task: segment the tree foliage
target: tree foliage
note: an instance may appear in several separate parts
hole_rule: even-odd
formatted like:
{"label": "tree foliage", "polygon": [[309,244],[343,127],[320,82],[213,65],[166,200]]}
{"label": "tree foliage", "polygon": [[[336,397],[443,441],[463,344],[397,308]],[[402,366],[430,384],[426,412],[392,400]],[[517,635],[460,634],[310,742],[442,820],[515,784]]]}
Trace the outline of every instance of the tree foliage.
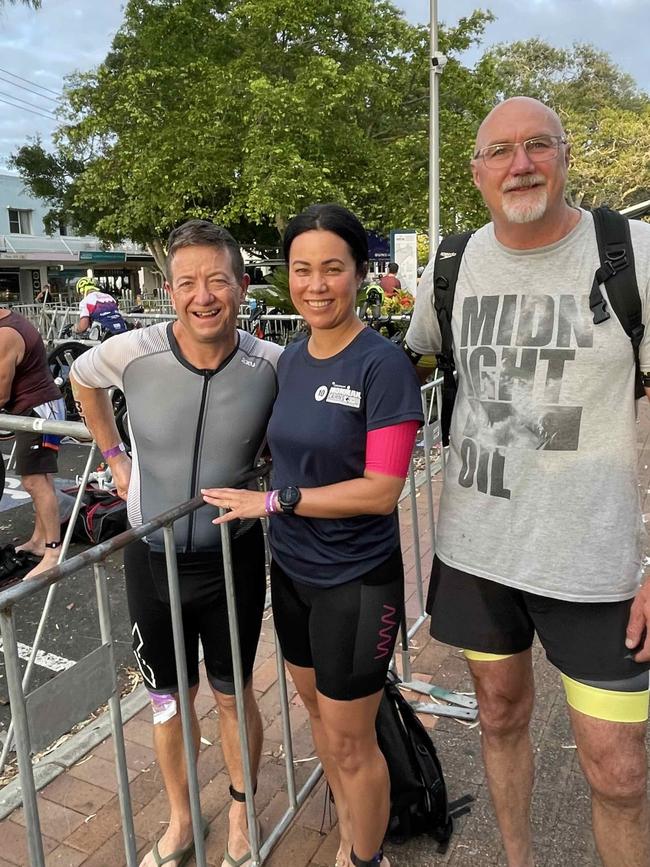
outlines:
{"label": "tree foliage", "polygon": [[[67,84],[63,122],[56,135],[56,152],[47,155],[38,141],[20,149],[14,161],[32,191],[46,197],[53,206],[53,220],[65,212],[78,227],[110,241],[127,237],[156,246],[173,225],[191,216],[216,219],[251,245],[277,244],[288,218],[313,201],[335,200],[349,205],[371,226],[385,231],[396,224],[426,226],[428,203],[428,30],[413,25],[387,0],[193,0],[129,0],[122,25],[104,62],[91,73],[73,76]],[[454,56],[479,38],[489,15],[480,12],[440,35],[450,57],[441,110],[454,120],[444,147],[454,152],[485,106],[485,95]],[[460,190],[460,174],[450,162],[446,190]]]}
{"label": "tree foliage", "polygon": [[[288,219],[313,201],[339,201],[356,211],[367,226],[385,232],[398,225],[424,229],[428,222],[429,28],[409,24],[389,0],[160,0],[128,0],[121,27],[104,62],[92,72],[69,78],[54,150],[49,154],[37,139],[19,150],[13,160],[30,190],[51,203],[50,225],[62,219],[109,242],[129,238],[148,245],[162,264],[164,238],[173,226],[190,217],[206,217],[226,225],[249,248],[276,247]],[[572,195],[577,202],[623,205],[650,196],[648,177],[649,98],[601,52],[586,44],[558,50],[537,39],[495,47],[471,70],[458,59],[471,44],[479,44],[492,15],[479,11],[450,27],[440,26],[440,49],[449,59],[440,80],[440,214],[443,233],[480,225],[488,216],[471,179],[468,163],[478,125],[493,105],[505,97],[522,93],[537,97],[557,108],[573,141]]]}

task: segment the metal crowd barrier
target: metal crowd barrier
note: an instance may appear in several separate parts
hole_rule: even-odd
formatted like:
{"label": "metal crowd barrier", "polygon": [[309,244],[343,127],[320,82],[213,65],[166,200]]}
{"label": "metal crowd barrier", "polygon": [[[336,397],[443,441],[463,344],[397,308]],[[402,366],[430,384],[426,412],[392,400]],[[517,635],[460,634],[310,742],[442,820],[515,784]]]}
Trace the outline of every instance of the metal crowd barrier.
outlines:
{"label": "metal crowd barrier", "polygon": [[[29,319],[41,333],[45,342],[51,345],[57,345],[70,340],[93,343],[98,341],[74,334],[66,338],[59,337],[61,331],[65,326],[78,322],[78,307],[58,304],[13,305],[12,309]],[[263,332],[264,338],[282,344],[287,344],[304,326],[304,319],[296,314],[263,314],[251,322],[249,305],[241,305],[238,317],[238,327],[251,333],[260,327]],[[141,313],[131,313],[121,310],[121,315],[127,322],[140,323],[144,326],[175,319],[175,314],[172,308],[161,304],[157,308],[149,307]],[[405,315],[397,315],[390,317],[382,317],[380,321],[400,323],[407,321],[410,317]]]}
{"label": "metal crowd barrier", "polygon": [[[41,432],[72,437],[77,440],[90,443],[89,452],[63,540],[61,546],[58,559],[59,565],[66,559],[75,525],[83,500],[83,496],[93,464],[97,456],[97,448],[90,433],[84,425],[78,422],[52,421],[45,422],[41,419],[2,414],[2,429],[16,431]],[[57,589],[56,585],[52,585],[49,589],[31,647],[22,683],[23,691],[29,687],[34,666]],[[13,718],[10,723],[0,757],[0,773],[4,768],[8,755],[13,745]],[[9,467],[15,450],[15,444],[9,462]],[[4,492],[0,491],[0,499]]]}
{"label": "metal crowd barrier", "polygon": [[[163,528],[178,682],[197,864],[202,867],[206,864],[198,781],[190,719],[190,704],[173,527],[175,521],[206,504],[199,496],[166,512],[141,527],[134,528],[62,562],[36,578],[0,591],[0,620],[26,822],[31,867],[45,867],[31,754],[44,746],[37,723],[47,707],[47,734],[68,732],[71,721],[63,707],[69,694],[83,695],[87,714],[106,702],[109,706],[119,786],[119,796],[127,867],[137,867],[136,850],[108,598],[104,558],[157,529]],[[58,583],[87,566],[93,564],[102,646],[27,695],[30,667],[21,681],[14,613],[14,606],[48,588],[46,605],[29,663],[34,659],[42,633],[46,611]],[[224,572],[234,666],[235,691],[244,776],[251,851],[251,867],[260,867],[322,776],[320,764],[297,791],[285,667],[277,636],[275,642],[284,747],[288,808],[263,843],[258,836],[244,707],[244,688],[235,600],[230,535],[226,524],[221,527]],[[423,431],[423,467],[417,467],[412,459],[408,479],[400,500],[410,498],[418,611],[410,626],[405,622],[401,652],[403,680],[411,680],[408,642],[426,618],[419,540],[417,489],[425,488],[427,518],[432,541],[436,535],[431,477],[442,469],[443,459],[439,422],[442,379],[438,378],[422,388],[422,402],[425,419]],[[2,425],[17,430],[40,430],[89,438],[89,433],[81,424],[6,417]],[[63,545],[66,551],[74,522],[71,518]],[[93,448],[81,483],[85,487],[92,460]]]}
{"label": "metal crowd barrier", "polygon": [[[49,735],[58,727],[61,733],[68,730],[69,723],[65,715],[66,696],[74,693],[83,696],[85,713],[89,713],[104,703],[108,702],[115,748],[120,805],[127,867],[138,867],[114,654],[106,571],[103,562],[107,556],[158,529],[163,528],[183,732],[194,834],[196,864],[202,867],[206,865],[198,781],[190,716],[190,704],[173,526],[175,521],[206,504],[199,496],[166,512],[144,525],[130,530],[91,548],[32,579],[0,591],[0,625],[2,633],[9,697],[12,709],[31,867],[41,867],[45,865],[33,769],[31,756],[39,747],[37,721],[46,714]],[[21,602],[71,576],[87,565],[93,565],[102,645],[68,669],[26,695],[21,682],[14,609]],[[298,792],[294,765],[290,716],[283,657],[276,637],[276,653],[284,745],[288,806],[283,816],[263,842],[258,837],[244,704],[244,686],[237,621],[230,538],[227,524],[221,527],[224,571],[234,669],[235,691],[244,776],[251,852],[251,867],[260,867],[323,774],[319,764]]]}

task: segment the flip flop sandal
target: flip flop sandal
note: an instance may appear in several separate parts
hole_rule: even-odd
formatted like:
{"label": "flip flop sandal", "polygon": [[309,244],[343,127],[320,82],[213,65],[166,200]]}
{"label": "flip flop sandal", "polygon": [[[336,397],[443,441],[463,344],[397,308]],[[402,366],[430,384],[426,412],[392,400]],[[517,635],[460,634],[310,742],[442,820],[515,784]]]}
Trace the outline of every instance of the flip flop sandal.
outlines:
{"label": "flip flop sandal", "polygon": [[[177,867],[182,867],[193,857],[195,848],[194,839],[186,846],[178,849],[163,858],[160,854],[158,846],[159,841],[155,841],[152,852],[157,867],[176,861]],[[202,816],[204,839],[209,835],[209,825],[207,819]]]}
{"label": "flip flop sandal", "polygon": [[[224,858],[231,867],[244,867],[245,864],[253,858],[250,850],[238,859],[235,859],[230,855],[227,846],[224,853]],[[261,841],[261,825],[258,819],[257,821],[258,841]]]}

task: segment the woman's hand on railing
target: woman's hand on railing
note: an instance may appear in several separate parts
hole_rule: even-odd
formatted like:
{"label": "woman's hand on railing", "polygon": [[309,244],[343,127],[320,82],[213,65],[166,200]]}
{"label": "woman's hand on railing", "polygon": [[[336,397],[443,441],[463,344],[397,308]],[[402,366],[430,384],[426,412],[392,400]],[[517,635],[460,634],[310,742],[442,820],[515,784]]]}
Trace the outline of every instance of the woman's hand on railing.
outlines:
{"label": "woman's hand on railing", "polygon": [[266,493],[243,489],[221,488],[212,489],[202,489],[201,493],[205,502],[216,507],[230,509],[226,514],[213,520],[213,524],[220,524],[239,519],[250,519],[262,517],[266,515],[265,505]]}

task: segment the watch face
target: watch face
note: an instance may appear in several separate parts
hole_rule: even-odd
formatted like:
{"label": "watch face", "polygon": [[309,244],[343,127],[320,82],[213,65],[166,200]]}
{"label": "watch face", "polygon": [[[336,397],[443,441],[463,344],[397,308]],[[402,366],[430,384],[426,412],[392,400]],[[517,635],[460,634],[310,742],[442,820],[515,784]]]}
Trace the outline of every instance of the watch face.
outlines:
{"label": "watch face", "polygon": [[282,507],[287,507],[292,508],[296,506],[300,500],[301,496],[300,490],[294,486],[289,486],[280,490],[278,499]]}

